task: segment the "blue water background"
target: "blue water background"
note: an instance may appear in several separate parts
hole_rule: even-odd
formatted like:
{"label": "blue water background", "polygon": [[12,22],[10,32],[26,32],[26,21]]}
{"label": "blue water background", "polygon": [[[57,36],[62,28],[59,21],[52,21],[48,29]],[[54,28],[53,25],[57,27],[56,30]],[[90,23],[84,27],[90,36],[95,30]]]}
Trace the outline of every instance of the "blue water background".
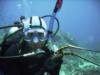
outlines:
{"label": "blue water background", "polygon": [[[99,50],[100,46],[100,1],[98,0],[63,0],[63,5],[61,9],[57,15],[58,18],[60,22],[61,26],[60,25],[60,30],[66,32],[70,33],[78,42],[81,46],[95,50]],[[23,15],[27,17],[36,15],[40,16],[50,14],[52,14],[52,12],[54,8],[56,1],[57,0],[0,0],[0,25],[4,25],[13,24],[13,22],[19,20],[19,17]]]}

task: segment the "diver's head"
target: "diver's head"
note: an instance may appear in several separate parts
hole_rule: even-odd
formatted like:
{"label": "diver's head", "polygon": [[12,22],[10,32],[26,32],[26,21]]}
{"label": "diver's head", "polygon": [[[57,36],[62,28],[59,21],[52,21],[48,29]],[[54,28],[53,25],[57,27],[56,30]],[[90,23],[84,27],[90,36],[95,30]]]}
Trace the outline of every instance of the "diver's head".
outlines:
{"label": "diver's head", "polygon": [[45,39],[47,32],[46,34],[47,30],[47,26],[44,20],[41,18],[37,16],[33,16],[23,21],[24,27],[23,31],[25,36],[24,38],[26,42],[27,41],[33,48],[40,48],[44,46],[46,39]]}

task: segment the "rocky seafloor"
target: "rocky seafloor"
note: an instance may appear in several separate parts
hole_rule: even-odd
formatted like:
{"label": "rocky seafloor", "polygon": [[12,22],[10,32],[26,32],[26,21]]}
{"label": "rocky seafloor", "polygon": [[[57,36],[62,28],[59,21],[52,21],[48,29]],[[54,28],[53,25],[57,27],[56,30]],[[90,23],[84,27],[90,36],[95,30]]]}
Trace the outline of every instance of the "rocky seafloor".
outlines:
{"label": "rocky seafloor", "polygon": [[[67,52],[67,51],[69,52],[69,51],[75,53],[80,56],[86,59],[89,60],[89,61],[87,61],[77,56],[74,56],[74,55],[66,55],[63,57],[63,63],[61,67],[61,70],[60,70],[60,75],[100,75],[100,66],[99,66],[100,65],[100,53],[99,52],[91,52],[91,51],[87,51],[87,50],[74,49],[74,48],[72,48],[70,49],[70,48],[68,48],[64,50],[65,51]],[[76,46],[79,46],[79,44],[77,42],[69,33],[60,32],[56,35],[56,37],[53,38],[53,42],[55,45],[57,45],[58,48],[68,44],[71,44],[71,45],[76,45]],[[2,36],[4,34],[0,33],[0,42],[2,42],[2,38],[4,37]],[[89,61],[91,61],[90,63]],[[93,63],[91,63],[92,61]],[[92,64],[95,63],[95,64]],[[94,65],[97,64],[97,65]]]}
{"label": "rocky seafloor", "polygon": [[[87,50],[83,50],[71,48],[68,48],[64,50],[64,51],[68,52],[66,51],[70,52],[69,51],[74,53],[82,57],[83,58],[77,57],[79,56],[69,55],[65,55],[63,58],[63,63],[61,67],[60,75],[100,75],[100,65],[99,67],[100,63],[100,52],[91,52],[95,50],[90,51],[89,52],[87,48]],[[54,39],[54,43],[59,47],[63,46],[67,44],[75,45],[76,46],[80,46],[78,43],[69,33],[59,32],[55,38]],[[83,59],[82,58],[88,59],[87,60],[87,61]]]}

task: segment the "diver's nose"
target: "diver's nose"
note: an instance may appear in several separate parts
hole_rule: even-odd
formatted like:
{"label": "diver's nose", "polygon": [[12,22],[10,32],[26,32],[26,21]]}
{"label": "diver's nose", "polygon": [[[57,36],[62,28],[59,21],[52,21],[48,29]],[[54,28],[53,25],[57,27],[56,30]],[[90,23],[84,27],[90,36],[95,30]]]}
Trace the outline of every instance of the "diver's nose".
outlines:
{"label": "diver's nose", "polygon": [[34,37],[33,40],[34,43],[38,43],[39,42],[39,38],[38,37]]}

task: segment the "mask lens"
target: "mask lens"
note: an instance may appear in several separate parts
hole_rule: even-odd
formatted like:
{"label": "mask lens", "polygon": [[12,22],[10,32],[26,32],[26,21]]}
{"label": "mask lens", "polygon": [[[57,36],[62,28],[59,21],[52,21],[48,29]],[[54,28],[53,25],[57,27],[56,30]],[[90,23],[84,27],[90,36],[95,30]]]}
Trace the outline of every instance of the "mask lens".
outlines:
{"label": "mask lens", "polygon": [[34,34],[33,33],[29,33],[26,35],[30,38],[32,38]]}
{"label": "mask lens", "polygon": [[40,32],[34,31],[36,32],[27,32],[27,35],[25,36],[26,40],[34,43],[34,39],[35,41],[37,37],[38,42],[41,41],[43,41],[45,39],[44,34],[44,32]]}
{"label": "mask lens", "polygon": [[44,38],[44,33],[40,32],[39,35],[40,40],[43,40]]}
{"label": "mask lens", "polygon": [[27,41],[31,41],[33,37],[34,34],[32,32],[28,32],[25,36],[25,40]]}

